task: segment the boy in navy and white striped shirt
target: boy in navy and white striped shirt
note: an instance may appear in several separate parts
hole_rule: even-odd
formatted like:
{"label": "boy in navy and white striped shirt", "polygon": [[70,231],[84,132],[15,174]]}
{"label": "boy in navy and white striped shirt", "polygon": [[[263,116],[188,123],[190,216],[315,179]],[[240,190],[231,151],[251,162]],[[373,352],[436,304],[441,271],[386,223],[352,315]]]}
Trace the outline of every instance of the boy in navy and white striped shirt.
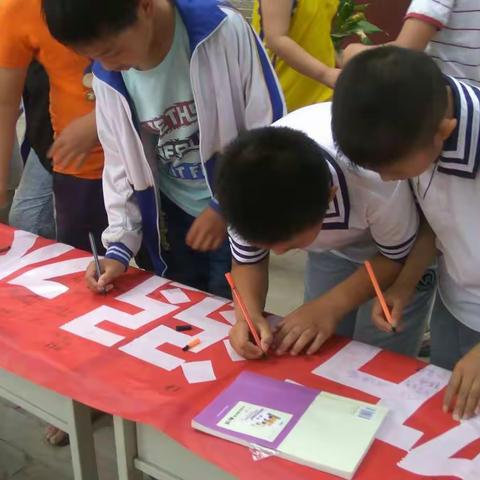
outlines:
{"label": "boy in navy and white striped shirt", "polygon": [[[425,50],[435,61],[443,73],[475,86],[480,86],[480,64],[479,60],[480,46],[480,6],[478,0],[412,0],[407,12],[403,26],[397,38],[389,44],[417,50]],[[357,54],[373,47],[360,44],[351,44],[344,50],[344,63]]]}
{"label": "boy in navy and white striped shirt", "polygon": [[[371,322],[371,304],[367,301],[375,294],[362,263],[369,258],[384,288],[394,280],[415,239],[419,221],[416,207],[407,182],[384,183],[378,175],[363,169],[353,168],[345,158],[337,158],[330,127],[330,103],[310,106],[293,112],[270,127],[243,134],[224,153],[218,175],[217,188],[220,204],[232,229],[230,233],[231,250],[234,259],[233,274],[238,288],[260,333],[264,352],[273,346],[279,355],[288,351],[295,355],[304,350],[313,354],[334,332],[412,356],[417,354],[434,289],[432,281],[420,288],[398,333],[378,331]],[[263,316],[268,277],[268,252],[282,253],[295,247],[308,250],[305,304],[285,318],[275,336]],[[230,335],[232,346],[247,359],[262,356],[262,351],[249,341],[247,325],[240,314]]]}
{"label": "boy in navy and white striped shirt", "polygon": [[[445,410],[450,408],[453,398],[457,397],[454,409],[454,418],[469,418],[480,406],[480,223],[478,215],[480,203],[480,89],[443,75],[433,61],[425,54],[395,47],[386,47],[361,53],[347,65],[339,78],[334,97],[332,121],[333,132],[340,148],[356,164],[377,172],[386,180],[410,179],[413,192],[431,228],[419,237],[396,283],[385,296],[398,310],[407,301],[416,281],[438,252],[439,287],[431,322],[431,362],[454,371],[444,401]],[[378,306],[373,315],[381,322]]]}

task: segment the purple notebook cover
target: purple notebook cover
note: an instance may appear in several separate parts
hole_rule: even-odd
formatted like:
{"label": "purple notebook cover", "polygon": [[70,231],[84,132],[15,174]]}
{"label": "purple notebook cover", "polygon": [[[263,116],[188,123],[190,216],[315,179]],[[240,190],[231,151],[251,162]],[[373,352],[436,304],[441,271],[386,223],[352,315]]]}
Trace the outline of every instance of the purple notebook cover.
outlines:
{"label": "purple notebook cover", "polygon": [[[221,432],[231,437],[241,439],[248,443],[252,443],[266,448],[277,449],[283,440],[294,427],[320,392],[311,388],[282,381],[250,372],[244,370],[229,387],[228,387],[194,419],[195,422],[213,431]],[[292,415],[291,419],[286,426],[273,442],[268,441],[220,427],[216,424],[240,401],[242,401],[281,411]]]}

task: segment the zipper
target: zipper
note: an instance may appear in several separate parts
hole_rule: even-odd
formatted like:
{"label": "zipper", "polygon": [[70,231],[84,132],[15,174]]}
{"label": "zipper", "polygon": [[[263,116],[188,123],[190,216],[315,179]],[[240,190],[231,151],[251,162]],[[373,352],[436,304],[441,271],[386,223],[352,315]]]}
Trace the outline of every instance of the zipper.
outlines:
{"label": "zipper", "polygon": [[[199,47],[205,43],[212,36],[216,33],[227,19],[226,16],[202,41],[197,44],[192,53],[190,63],[189,71],[193,97],[196,106],[197,106],[196,98],[199,97],[195,90],[195,85],[193,80],[192,65],[193,61]],[[202,139],[202,131],[200,127],[202,123],[200,113],[196,107],[197,112],[197,120],[199,127],[199,133],[200,155],[201,165],[207,185],[211,195],[212,199],[214,198],[213,190],[208,177],[206,168],[205,163],[208,159],[204,159],[201,151]]]}

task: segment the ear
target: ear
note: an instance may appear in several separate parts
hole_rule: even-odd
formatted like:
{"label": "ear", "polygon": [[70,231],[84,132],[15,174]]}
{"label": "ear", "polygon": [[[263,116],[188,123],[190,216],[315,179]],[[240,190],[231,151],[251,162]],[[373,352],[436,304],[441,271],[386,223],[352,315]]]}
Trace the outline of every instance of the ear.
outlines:
{"label": "ear", "polygon": [[334,185],[330,187],[329,198],[329,203],[334,200],[336,194],[338,190],[338,187]]}
{"label": "ear", "polygon": [[440,138],[442,142],[446,141],[450,136],[455,129],[457,125],[457,119],[455,118],[444,118],[440,123],[437,132],[437,134]]}
{"label": "ear", "polygon": [[154,0],[140,0],[138,10],[148,17],[151,17],[153,14],[153,10]]}

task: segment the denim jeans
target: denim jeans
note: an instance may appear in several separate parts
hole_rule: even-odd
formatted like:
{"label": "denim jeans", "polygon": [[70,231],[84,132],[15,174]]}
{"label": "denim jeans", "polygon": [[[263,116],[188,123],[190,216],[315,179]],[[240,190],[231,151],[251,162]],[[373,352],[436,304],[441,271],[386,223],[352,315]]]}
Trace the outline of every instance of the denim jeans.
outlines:
{"label": "denim jeans", "polygon": [[[410,356],[417,355],[420,347],[422,338],[433,300],[436,286],[436,270],[428,269],[418,286],[414,298],[405,310],[402,319],[402,330],[395,333],[383,332],[376,328],[371,319],[372,299],[345,316],[343,320],[338,327],[336,333],[366,343]],[[338,256],[330,252],[323,253],[309,253],[306,270],[305,285],[305,300],[309,301],[319,297],[350,276],[359,268],[359,264]]]}
{"label": "denim jeans", "polygon": [[13,147],[12,155],[10,161],[9,170],[8,187],[7,196],[8,194],[7,204],[0,209],[0,223],[8,223],[8,219],[9,213],[12,203],[14,194],[17,187],[20,181],[22,174],[23,166],[23,162],[20,154],[18,142],[15,140]]}
{"label": "denim jeans", "polygon": [[93,234],[99,255],[104,255],[105,250],[100,238],[108,223],[103,196],[102,179],[87,179],[59,173],[53,173],[53,188],[55,199],[55,212],[58,241],[86,251],[90,251],[89,232]]}
{"label": "denim jeans", "polygon": [[195,251],[188,246],[185,241],[188,232],[195,219],[162,194],[161,199],[161,206],[163,218],[166,229],[162,239],[162,256],[167,265],[166,277],[192,287],[226,298],[231,298],[231,292],[225,278],[225,273],[231,270],[231,256],[229,243],[227,239],[221,247],[214,251],[204,252]]}
{"label": "denim jeans", "polygon": [[55,239],[54,207],[52,185],[52,174],[48,172],[41,164],[35,152],[31,149],[24,168],[20,182],[14,196],[9,218],[9,224],[16,228],[40,235],[46,238]]}
{"label": "denim jeans", "polygon": [[[455,318],[445,306],[439,294],[438,293],[433,310],[430,327],[431,333],[431,363],[452,371],[457,362],[476,345],[480,342],[480,332],[473,330],[465,325]],[[480,315],[480,304],[479,306],[479,317]]]}

